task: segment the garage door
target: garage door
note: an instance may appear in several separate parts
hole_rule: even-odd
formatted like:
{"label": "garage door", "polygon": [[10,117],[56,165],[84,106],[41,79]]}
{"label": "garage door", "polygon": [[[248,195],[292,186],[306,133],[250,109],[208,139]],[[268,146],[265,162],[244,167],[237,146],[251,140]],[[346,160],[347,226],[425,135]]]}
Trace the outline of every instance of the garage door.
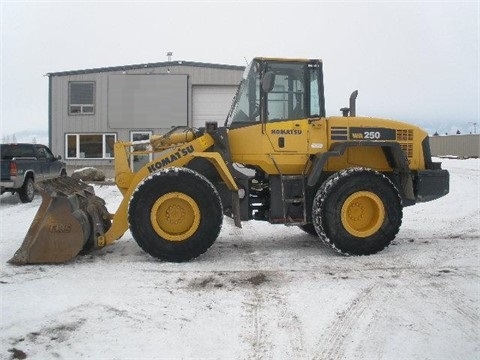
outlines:
{"label": "garage door", "polygon": [[193,86],[193,107],[192,111],[193,121],[193,127],[204,127],[206,121],[217,121],[219,125],[223,125],[231,105],[233,97],[238,86]]}

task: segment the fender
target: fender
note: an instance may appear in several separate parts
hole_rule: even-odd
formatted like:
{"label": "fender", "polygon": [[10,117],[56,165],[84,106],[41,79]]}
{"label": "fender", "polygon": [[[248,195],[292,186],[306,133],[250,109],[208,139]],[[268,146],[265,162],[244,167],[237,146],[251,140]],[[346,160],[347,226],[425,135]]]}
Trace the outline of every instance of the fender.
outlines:
{"label": "fender", "polygon": [[117,186],[123,195],[123,199],[113,216],[111,216],[112,222],[110,229],[103,235],[96,238],[96,247],[100,248],[111,243],[122,236],[128,228],[128,221],[127,214],[129,201],[138,184],[146,178],[153,172],[157,171],[165,167],[179,167],[183,166],[191,160],[194,156],[202,153],[214,144],[213,138],[210,135],[206,134],[185,144],[179,144],[179,146],[172,146],[160,159],[156,158],[142,167],[138,172],[133,173],[129,167],[128,154],[128,149],[131,143],[125,142],[126,143],[119,142],[115,143],[115,162],[116,182]]}
{"label": "fender", "polygon": [[326,162],[329,158],[337,156],[342,156],[348,148],[357,146],[366,147],[381,147],[390,166],[399,177],[399,179],[391,178],[397,186],[405,206],[415,204],[415,198],[413,188],[413,183],[409,167],[408,160],[399,143],[395,142],[363,141],[347,141],[345,142],[336,144],[327,152],[316,154],[312,162],[312,169],[307,179],[307,185],[314,188],[318,183]]}
{"label": "fender", "polygon": [[157,171],[165,167],[181,167],[186,165],[190,161],[195,158],[204,158],[212,163],[227,186],[235,194],[237,194],[238,188],[236,183],[220,154],[216,152],[207,152],[205,151],[214,145],[214,138],[209,134],[205,134],[187,143],[172,148],[164,153],[162,157],[154,159],[142,167],[138,172],[134,173],[129,168],[127,149],[131,143],[115,143],[115,160],[116,180],[117,186],[124,196],[122,201],[112,218],[112,224],[110,228],[104,235],[97,238],[97,247],[102,247],[111,243],[122,236],[128,228],[128,220],[127,216],[128,208],[128,204],[133,193],[139,184],[153,172]]}
{"label": "fender", "polygon": [[27,169],[29,170],[25,170],[23,174],[24,180],[25,182],[25,178],[30,177],[34,180],[35,180],[35,173],[33,169]]}

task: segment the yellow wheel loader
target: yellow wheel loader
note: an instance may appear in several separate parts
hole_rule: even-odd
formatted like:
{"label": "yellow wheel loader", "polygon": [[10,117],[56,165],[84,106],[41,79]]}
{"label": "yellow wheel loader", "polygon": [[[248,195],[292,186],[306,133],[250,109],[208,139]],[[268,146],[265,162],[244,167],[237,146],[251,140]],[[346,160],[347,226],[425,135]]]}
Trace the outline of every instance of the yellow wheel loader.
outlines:
{"label": "yellow wheel loader", "polygon": [[[357,92],[352,93],[349,106],[342,109],[342,116],[326,117],[322,65],[321,60],[255,58],[246,69],[223,127],[208,121],[203,129],[175,128],[166,134],[153,136],[144,152],[134,151],[142,142],[116,142],[115,147],[115,182],[124,197],[115,214],[109,214],[102,199],[98,198],[90,186],[68,177],[51,180],[38,184],[43,201],[23,243],[10,262],[16,264],[64,262],[83,252],[104,247],[119,239],[129,228],[138,245],[153,257],[175,262],[188,261],[204,253],[218,237],[224,216],[233,217],[235,225],[241,227],[241,221],[256,220],[299,227],[345,254],[366,255],[380,251],[390,244],[400,229],[403,207],[443,197],[449,190],[449,173],[438,163],[432,162],[427,133],[413,125],[384,119],[356,116],[355,107]],[[154,159],[135,173],[129,167],[129,158],[142,153],[154,153]]]}

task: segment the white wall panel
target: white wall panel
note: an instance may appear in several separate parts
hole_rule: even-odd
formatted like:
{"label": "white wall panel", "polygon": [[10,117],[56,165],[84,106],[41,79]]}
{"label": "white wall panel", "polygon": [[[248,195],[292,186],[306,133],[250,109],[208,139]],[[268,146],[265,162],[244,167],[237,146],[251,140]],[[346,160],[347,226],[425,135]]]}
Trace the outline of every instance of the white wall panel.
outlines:
{"label": "white wall panel", "polygon": [[204,127],[206,121],[217,121],[219,125],[223,125],[231,105],[233,97],[235,94],[237,87],[235,86],[221,86],[218,85],[214,86],[193,86],[193,127]]}

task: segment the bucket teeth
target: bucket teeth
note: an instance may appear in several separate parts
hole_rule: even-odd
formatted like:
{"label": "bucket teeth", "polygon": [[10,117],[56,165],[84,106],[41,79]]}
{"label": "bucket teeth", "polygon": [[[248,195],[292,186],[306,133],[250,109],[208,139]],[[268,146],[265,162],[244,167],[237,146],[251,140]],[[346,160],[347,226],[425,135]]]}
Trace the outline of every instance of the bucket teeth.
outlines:
{"label": "bucket teeth", "polygon": [[70,177],[60,177],[53,179],[47,180],[34,184],[42,197],[42,202],[22,244],[9,262],[16,265],[40,263],[62,263],[75,257],[80,251],[95,248],[95,240],[106,232],[110,226],[110,218],[103,199],[96,196],[92,186]]}
{"label": "bucket teeth", "polygon": [[68,196],[73,194],[85,197],[95,195],[95,193],[92,186],[89,185],[80,180],[65,176],[66,177],[59,177],[35,183],[37,190],[50,194],[51,197],[58,196]]}

